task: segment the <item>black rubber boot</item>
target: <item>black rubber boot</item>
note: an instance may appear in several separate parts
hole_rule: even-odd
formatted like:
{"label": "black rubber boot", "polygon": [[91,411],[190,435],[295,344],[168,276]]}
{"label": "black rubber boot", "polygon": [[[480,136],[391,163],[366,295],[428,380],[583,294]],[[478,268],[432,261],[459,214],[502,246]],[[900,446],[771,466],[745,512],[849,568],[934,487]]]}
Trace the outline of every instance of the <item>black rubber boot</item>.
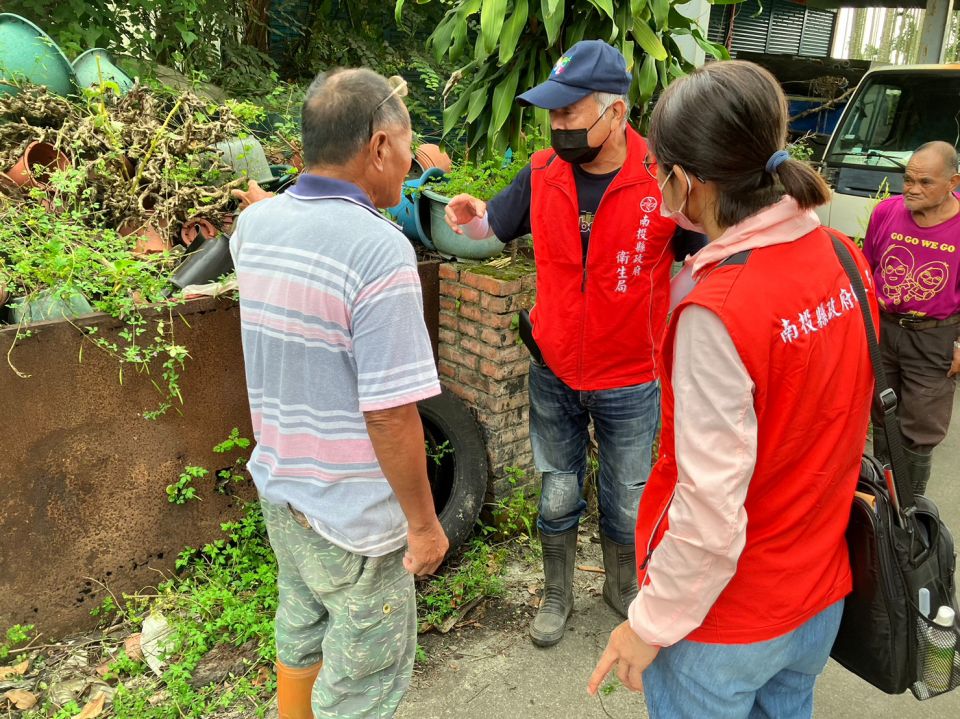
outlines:
{"label": "black rubber boot", "polygon": [[573,574],[576,555],[577,529],[559,535],[541,534],[545,581],[544,591],[538,612],[530,626],[529,633],[534,644],[541,647],[548,647],[557,644],[562,638],[568,618],[573,608]]}
{"label": "black rubber boot", "polygon": [[634,545],[625,545],[617,543],[601,532],[601,544],[603,555],[605,578],[602,595],[606,603],[623,618],[627,618],[627,610],[638,592],[635,549]]}
{"label": "black rubber boot", "polygon": [[930,477],[932,464],[932,449],[928,452],[915,452],[904,448],[904,454],[906,459],[908,476],[915,495],[924,495]]}

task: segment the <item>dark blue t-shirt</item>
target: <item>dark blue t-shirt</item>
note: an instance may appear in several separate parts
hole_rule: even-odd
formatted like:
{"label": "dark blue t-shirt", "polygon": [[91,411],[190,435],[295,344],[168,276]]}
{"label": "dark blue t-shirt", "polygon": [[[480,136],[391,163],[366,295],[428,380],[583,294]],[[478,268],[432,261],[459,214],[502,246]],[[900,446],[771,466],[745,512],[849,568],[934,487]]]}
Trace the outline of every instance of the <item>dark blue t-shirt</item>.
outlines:
{"label": "dark blue t-shirt", "polygon": [[[486,204],[491,228],[501,241],[508,241],[531,232],[530,217],[531,191],[531,167],[528,163],[517,175],[511,183]],[[603,174],[591,174],[574,164],[573,169],[579,207],[580,231],[585,263],[593,220],[603,195],[620,170]],[[680,261],[695,253],[708,243],[704,235],[686,230],[678,227],[672,239],[675,260]]]}

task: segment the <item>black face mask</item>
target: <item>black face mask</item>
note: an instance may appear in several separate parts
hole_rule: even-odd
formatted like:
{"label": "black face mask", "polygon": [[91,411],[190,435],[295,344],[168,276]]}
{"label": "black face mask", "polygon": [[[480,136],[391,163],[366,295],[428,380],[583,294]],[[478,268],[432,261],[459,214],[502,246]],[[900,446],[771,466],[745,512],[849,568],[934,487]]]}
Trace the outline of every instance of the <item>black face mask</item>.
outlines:
{"label": "black face mask", "polygon": [[604,140],[599,146],[595,147],[590,146],[588,140],[588,133],[596,125],[606,112],[606,108],[591,126],[585,129],[564,130],[556,129],[551,129],[551,145],[557,156],[568,163],[580,165],[589,163],[596,159],[610,134]]}

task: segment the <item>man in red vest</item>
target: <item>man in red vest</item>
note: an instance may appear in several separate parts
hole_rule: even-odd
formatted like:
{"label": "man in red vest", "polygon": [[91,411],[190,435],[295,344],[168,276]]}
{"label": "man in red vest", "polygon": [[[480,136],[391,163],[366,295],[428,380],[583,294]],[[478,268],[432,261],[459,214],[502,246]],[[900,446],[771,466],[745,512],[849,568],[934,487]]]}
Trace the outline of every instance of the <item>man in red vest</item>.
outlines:
{"label": "man in red vest", "polygon": [[562,55],[546,81],[519,96],[520,102],[550,110],[551,149],[538,151],[510,185],[487,203],[468,195],[456,195],[447,206],[447,223],[477,240],[494,234],[504,242],[532,232],[537,271],[537,301],[532,313],[531,367],[529,375],[531,444],[542,482],[538,524],[543,547],[545,586],[540,608],[529,632],[538,647],[559,643],[572,607],[572,582],[579,520],[586,506],[582,494],[591,419],[600,454],[598,497],[605,576],[603,599],[623,617],[637,591],[634,540],[635,514],[651,465],[651,447],[658,426],[660,394],[655,354],[665,328],[671,263],[703,245],[702,235],[682,232],[659,212],[661,197],[657,184],[645,168],[646,141],[627,124],[630,76],[621,52],[600,40],[579,42]]}

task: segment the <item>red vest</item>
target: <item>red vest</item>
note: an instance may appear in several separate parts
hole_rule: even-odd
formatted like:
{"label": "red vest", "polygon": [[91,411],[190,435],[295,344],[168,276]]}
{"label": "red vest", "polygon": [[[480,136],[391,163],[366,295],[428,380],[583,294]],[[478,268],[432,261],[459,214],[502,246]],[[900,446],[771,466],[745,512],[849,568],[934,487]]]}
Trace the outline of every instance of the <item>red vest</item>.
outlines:
{"label": "red vest", "polygon": [[592,227],[586,264],[583,260],[578,201],[572,167],[547,149],[532,156],[531,225],[537,269],[537,297],[532,316],[534,337],[548,366],[564,383],[576,390],[601,390],[635,385],[656,379],[656,351],[664,330],[669,299],[669,274],[673,259],[671,240],[676,225],[659,214],[660,191],[642,164],[648,150],[644,139],[628,126],[626,162],[601,199]]}
{"label": "red vest", "polygon": [[[851,574],[845,537],[869,416],[873,381],[861,311],[826,232],[818,229],[793,242],[756,249],[713,267],[678,307],[675,316],[691,303],[710,309],[722,320],[755,386],[754,405],[758,423],[757,460],[746,497],[747,538],[734,576],[719,596],[700,627],[686,637],[694,641],[729,644],[765,641],[789,632],[851,591]],[[636,530],[638,576],[642,586],[649,555],[668,529],[667,514],[677,480],[675,453],[672,378],[675,320],[665,336],[663,347],[663,427],[659,459],[650,476],[641,501]],[[874,318],[877,312],[868,265],[856,246],[845,240],[862,271]]]}

